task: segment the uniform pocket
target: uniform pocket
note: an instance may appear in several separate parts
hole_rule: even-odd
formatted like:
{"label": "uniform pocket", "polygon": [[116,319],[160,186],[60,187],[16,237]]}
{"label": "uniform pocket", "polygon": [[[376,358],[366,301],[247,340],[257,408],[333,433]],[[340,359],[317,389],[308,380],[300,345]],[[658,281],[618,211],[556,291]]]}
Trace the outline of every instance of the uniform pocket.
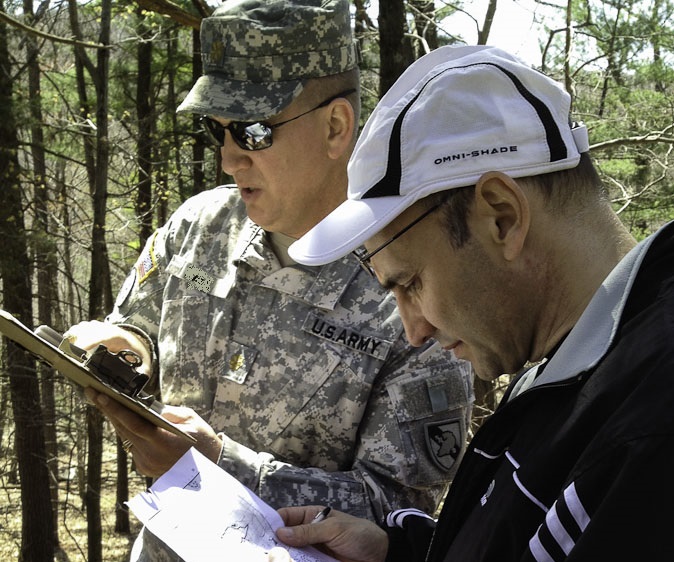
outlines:
{"label": "uniform pocket", "polygon": [[344,434],[344,430],[335,429],[342,423],[344,405],[338,402],[348,395],[349,378],[338,375],[341,357],[330,350],[293,356],[289,355],[278,357],[237,342],[231,342],[226,347],[225,360],[217,385],[211,423],[219,431],[223,431],[236,441],[256,450],[264,450],[280,454],[285,461],[303,464],[322,458],[326,451],[321,448],[334,446],[335,436]]}
{"label": "uniform pocket", "polygon": [[463,370],[458,367],[449,374],[446,369],[435,375],[429,368],[394,380],[387,384],[387,390],[394,407],[399,426],[407,467],[405,484],[409,486],[427,486],[447,482],[454,474],[465,449],[469,399],[467,392]]}
{"label": "uniform pocket", "polygon": [[208,343],[209,305],[207,297],[200,295],[165,301],[163,308],[158,341],[158,351],[161,368],[161,377],[162,398],[166,403],[179,404],[191,407],[203,416],[207,414],[211,404],[213,381],[209,381],[209,377],[214,371],[214,363],[218,361],[216,354],[209,356],[206,352]]}

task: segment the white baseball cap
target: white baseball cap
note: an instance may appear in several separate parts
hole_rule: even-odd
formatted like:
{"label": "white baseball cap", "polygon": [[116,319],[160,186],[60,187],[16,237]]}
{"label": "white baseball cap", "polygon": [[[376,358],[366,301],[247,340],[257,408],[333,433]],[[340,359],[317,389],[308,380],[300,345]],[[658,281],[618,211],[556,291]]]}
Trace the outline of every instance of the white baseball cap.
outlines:
{"label": "white baseball cap", "polygon": [[290,247],[290,256],[300,264],[321,265],[338,259],[359,247],[417,201],[433,193],[459,187],[475,185],[481,176],[488,171],[501,171],[514,178],[532,176],[576,167],[581,153],[590,150],[586,126],[570,123],[570,96],[561,85],[502,50],[487,46],[449,46],[439,48],[415,61],[380,100],[364,127],[348,164],[348,199]]}

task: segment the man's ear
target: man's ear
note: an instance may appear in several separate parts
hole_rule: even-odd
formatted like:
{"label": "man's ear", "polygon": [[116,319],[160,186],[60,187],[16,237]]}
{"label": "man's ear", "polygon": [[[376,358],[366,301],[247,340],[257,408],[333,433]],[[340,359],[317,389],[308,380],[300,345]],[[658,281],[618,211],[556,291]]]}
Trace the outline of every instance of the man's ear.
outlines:
{"label": "man's ear", "polygon": [[350,103],[344,98],[339,98],[330,103],[328,109],[329,111],[327,124],[328,126],[328,134],[327,139],[329,156],[334,159],[340,158],[346,152],[350,153],[351,148],[354,136],[354,128],[356,127],[354,110]]}
{"label": "man's ear", "polygon": [[504,258],[509,261],[514,260],[521,252],[530,227],[530,206],[528,198],[516,180],[501,172],[487,172],[479,179],[475,189],[475,204],[476,216],[486,228],[487,236],[496,246],[500,248]]}

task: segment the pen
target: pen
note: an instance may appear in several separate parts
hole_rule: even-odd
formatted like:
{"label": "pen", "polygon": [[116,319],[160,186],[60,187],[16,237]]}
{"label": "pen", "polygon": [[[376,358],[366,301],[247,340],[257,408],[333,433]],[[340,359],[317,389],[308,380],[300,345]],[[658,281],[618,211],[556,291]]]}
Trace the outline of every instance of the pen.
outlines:
{"label": "pen", "polygon": [[311,522],[311,524],[316,523],[318,523],[322,521],[327,517],[331,510],[331,507],[326,507],[321,511],[317,514]]}

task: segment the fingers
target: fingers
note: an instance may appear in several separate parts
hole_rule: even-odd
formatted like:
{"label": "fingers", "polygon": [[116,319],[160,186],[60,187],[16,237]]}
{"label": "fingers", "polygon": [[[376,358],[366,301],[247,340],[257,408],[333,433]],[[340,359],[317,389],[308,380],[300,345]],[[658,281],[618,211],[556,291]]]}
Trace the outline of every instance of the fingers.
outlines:
{"label": "fingers", "polygon": [[88,400],[100,410],[110,421],[123,439],[135,436],[140,436],[144,438],[150,438],[156,429],[153,424],[103,393],[96,392],[93,388],[89,387],[83,391]]}
{"label": "fingers", "polygon": [[278,512],[287,527],[310,523],[313,521],[317,514],[323,510],[323,506],[300,506],[298,507],[290,507],[280,508]]}
{"label": "fingers", "polygon": [[315,507],[301,507],[283,508],[278,511],[288,526],[279,528],[276,533],[278,538],[286,544],[295,547],[302,547],[310,545],[315,545],[340,560],[354,562],[381,562],[385,560],[388,549],[388,538],[386,532],[371,521],[355,517],[338,511],[332,510],[326,519],[315,524],[311,521],[316,514],[320,512],[320,508]]}
{"label": "fingers", "polygon": [[163,405],[161,415],[169,421],[177,424],[186,423],[195,417],[195,414],[193,410],[188,408],[168,405]]}
{"label": "fingers", "polygon": [[132,441],[128,439],[124,439],[121,444],[122,447],[124,451],[128,454],[130,453],[133,446],[133,442]]}
{"label": "fingers", "polygon": [[104,345],[110,352],[115,353],[128,349],[133,351],[142,359],[142,365],[137,370],[146,374],[151,374],[152,351],[147,346],[146,342],[135,333],[110,323],[97,321],[84,321],[70,327],[64,335],[71,343],[86,351],[91,351],[100,344]]}
{"label": "fingers", "polygon": [[268,553],[268,562],[293,562],[287,550],[281,547],[276,547],[271,549]]}
{"label": "fingers", "polygon": [[[125,447],[133,456],[137,470],[146,476],[157,477],[167,471],[190,447],[183,439],[155,425],[110,397],[91,388],[86,388],[85,394],[90,402],[100,410],[112,424]],[[190,408],[184,407],[164,406],[162,414],[165,418],[180,426],[182,430],[197,439],[195,447],[205,456],[214,462],[218,461],[222,448],[222,440],[208,424]]]}
{"label": "fingers", "polygon": [[275,532],[283,542],[291,546],[305,546],[313,544],[327,544],[333,541],[336,536],[341,532],[340,524],[335,522],[339,521],[339,515],[325,520],[319,523],[314,524],[313,521],[317,514],[321,512],[322,507],[312,507],[282,508],[284,512],[281,516],[286,523],[286,527],[282,527]]}
{"label": "fingers", "polygon": [[90,350],[100,343],[101,343],[113,351],[117,351],[110,343],[124,335],[122,329],[114,325],[94,320],[81,322],[72,326],[64,333],[64,337],[70,340],[79,347],[86,350]]}
{"label": "fingers", "polygon": [[181,426],[183,430],[193,436],[196,440],[195,448],[214,463],[217,463],[223,446],[223,441],[210,425],[191,408],[165,405],[162,411],[162,416],[173,423]]}

